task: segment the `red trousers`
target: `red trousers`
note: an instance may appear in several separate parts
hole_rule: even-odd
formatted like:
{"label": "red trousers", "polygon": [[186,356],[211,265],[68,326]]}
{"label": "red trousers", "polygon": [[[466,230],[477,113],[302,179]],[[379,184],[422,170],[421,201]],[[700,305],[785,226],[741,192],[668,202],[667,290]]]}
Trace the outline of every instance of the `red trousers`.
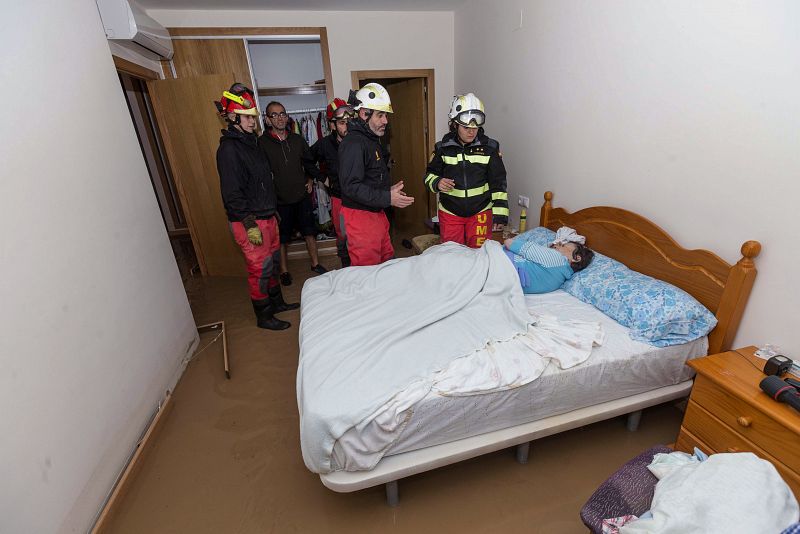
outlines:
{"label": "red trousers", "polygon": [[267,220],[257,220],[256,222],[262,234],[263,244],[257,247],[248,241],[246,229],[241,222],[230,222],[234,238],[244,254],[248,273],[248,281],[250,288],[250,295],[252,300],[262,300],[268,298],[268,290],[278,286],[280,244],[277,221],[274,217]]}
{"label": "red trousers", "polygon": [[472,248],[479,248],[490,236],[492,221],[492,214],[491,210],[485,210],[470,217],[461,217],[439,210],[438,213],[441,242],[452,241],[461,244],[465,244]]}
{"label": "red trousers", "polygon": [[332,220],[335,231],[337,237],[337,241],[342,241],[344,238],[342,231],[341,224],[341,220],[340,216],[342,208],[342,202],[341,198],[331,196],[331,202],[332,206],[331,213]]}
{"label": "red trousers", "polygon": [[384,211],[376,212],[342,207],[341,211],[344,221],[348,252],[353,266],[376,265],[393,258],[394,253],[389,234],[389,223]]}

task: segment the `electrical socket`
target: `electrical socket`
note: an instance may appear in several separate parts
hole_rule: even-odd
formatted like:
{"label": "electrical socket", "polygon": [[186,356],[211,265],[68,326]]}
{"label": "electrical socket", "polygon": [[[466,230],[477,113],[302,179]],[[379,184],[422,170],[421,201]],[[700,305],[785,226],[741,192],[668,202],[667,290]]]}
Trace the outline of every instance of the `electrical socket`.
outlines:
{"label": "electrical socket", "polygon": [[519,195],[518,200],[518,201],[519,206],[526,207],[524,208],[529,208],[530,198],[522,195]]}

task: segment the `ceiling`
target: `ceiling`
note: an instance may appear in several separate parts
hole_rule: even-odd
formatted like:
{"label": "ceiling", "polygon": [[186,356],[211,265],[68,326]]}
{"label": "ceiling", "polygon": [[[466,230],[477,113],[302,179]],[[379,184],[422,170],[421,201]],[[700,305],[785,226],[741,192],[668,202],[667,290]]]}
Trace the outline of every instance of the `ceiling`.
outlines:
{"label": "ceiling", "polygon": [[146,9],[177,9],[210,10],[220,9],[229,10],[278,10],[295,11],[299,10],[308,11],[453,11],[466,0],[136,0],[137,4]]}

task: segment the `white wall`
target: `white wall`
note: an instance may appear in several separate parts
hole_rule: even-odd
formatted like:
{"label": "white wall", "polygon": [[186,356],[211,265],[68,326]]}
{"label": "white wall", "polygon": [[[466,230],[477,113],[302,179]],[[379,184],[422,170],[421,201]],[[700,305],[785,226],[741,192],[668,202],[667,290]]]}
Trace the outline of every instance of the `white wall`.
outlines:
{"label": "white wall", "polygon": [[455,13],[456,92],[473,90],[487,102],[487,132],[500,140],[508,170],[512,203],[520,192],[531,197],[532,219],[536,221],[544,190],[555,191],[555,204],[574,210],[591,205],[614,205],[640,212],[670,232],[684,247],[713,249],[729,262],[738,260],[740,243],[748,239],[760,240],[765,248],[757,261],[759,274],[735,344],[779,343],[790,356],[800,359],[800,332],[797,322],[800,288],[795,274],[800,264],[800,247],[796,237],[800,188],[800,3],[792,1],[688,1],[626,0],[604,1],[564,0],[502,0],[486,10],[484,2],[472,0]]}
{"label": "white wall", "polygon": [[181,360],[197,339],[193,320],[93,0],[66,2],[47,0],[26,5],[25,17],[17,17],[0,32],[0,99],[12,107],[0,123],[0,160],[4,166],[0,183],[0,322],[0,428],[0,529],[4,532],[84,532],[89,527],[160,399],[176,378]]}
{"label": "white wall", "polygon": [[257,11],[229,10],[215,11],[159,10],[149,9],[148,14],[166,27],[327,27],[333,82],[336,96],[346,99],[351,86],[351,71],[377,69],[410,69],[435,68],[436,116],[437,135],[442,136],[447,131],[446,114],[453,96],[453,12],[379,12],[337,11],[323,12],[301,11]]}

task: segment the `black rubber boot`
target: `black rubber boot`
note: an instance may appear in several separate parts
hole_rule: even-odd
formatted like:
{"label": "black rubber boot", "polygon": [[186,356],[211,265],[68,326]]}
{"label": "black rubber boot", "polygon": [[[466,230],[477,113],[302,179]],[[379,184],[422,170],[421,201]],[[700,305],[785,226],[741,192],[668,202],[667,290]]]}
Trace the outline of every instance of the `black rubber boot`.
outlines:
{"label": "black rubber boot", "polygon": [[287,303],[284,301],[280,287],[276,285],[276,287],[269,289],[269,300],[273,308],[273,313],[280,313],[282,312],[296,309],[300,307],[300,303]]}
{"label": "black rubber boot", "polygon": [[337,244],[337,255],[341,262],[343,268],[351,266],[351,260],[348,253],[346,242],[340,241]]}
{"label": "black rubber boot", "polygon": [[257,319],[257,327],[270,330],[283,330],[288,328],[292,325],[289,322],[283,321],[274,317],[275,310],[269,298],[257,301],[255,300],[251,300]]}

